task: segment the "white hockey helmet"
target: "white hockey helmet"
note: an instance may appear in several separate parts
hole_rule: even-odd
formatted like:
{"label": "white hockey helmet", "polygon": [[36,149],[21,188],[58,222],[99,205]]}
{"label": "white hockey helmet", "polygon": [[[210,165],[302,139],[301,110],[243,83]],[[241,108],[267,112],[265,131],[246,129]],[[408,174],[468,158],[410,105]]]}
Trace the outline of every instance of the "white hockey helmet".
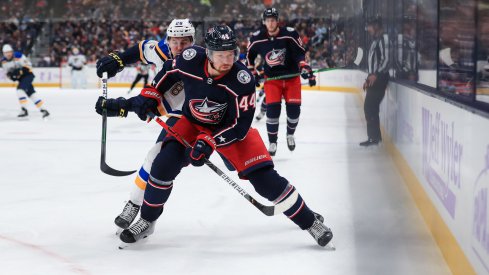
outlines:
{"label": "white hockey helmet", "polygon": [[13,49],[11,45],[9,44],[4,44],[2,48],[2,52],[4,53],[9,52],[13,52]]}
{"label": "white hockey helmet", "polygon": [[192,43],[193,43],[195,36],[195,29],[189,19],[174,19],[172,21],[167,29],[167,41],[169,37],[192,37]]}

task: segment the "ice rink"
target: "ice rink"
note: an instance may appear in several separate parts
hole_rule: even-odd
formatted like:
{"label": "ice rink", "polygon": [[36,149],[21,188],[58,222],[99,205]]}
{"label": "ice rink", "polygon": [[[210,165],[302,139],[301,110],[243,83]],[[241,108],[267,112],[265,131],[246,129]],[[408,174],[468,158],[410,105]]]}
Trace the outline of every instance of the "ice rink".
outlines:
{"label": "ice rink", "polygon": [[[316,275],[451,274],[385,147],[364,149],[357,145],[366,138],[362,103],[355,93],[303,92],[302,116],[296,133],[297,149],[290,153],[285,143],[285,115],[281,115],[278,152],[274,159],[277,170],[299,190],[309,207],[325,216],[325,223],[332,228],[337,251],[328,251],[318,246],[306,231],[302,231],[284,216],[268,217],[260,213],[207,167],[186,167],[175,182],[173,191],[153,235],[133,247],[123,250],[118,249],[119,241],[113,221],[128,199],[134,176],[118,178],[103,174],[100,170],[101,117],[94,112],[94,104],[101,90],[65,90],[42,88],[38,92],[52,116],[44,122],[35,107],[29,103],[30,119],[20,122],[16,117],[20,110],[14,88],[1,88],[0,93],[0,195],[0,274],[299,274]],[[132,114],[126,119],[108,118],[108,165],[121,170],[137,170],[161,129],[156,123],[145,124]],[[226,171],[221,159],[214,155],[211,159],[250,193],[257,197],[248,181],[239,181],[235,173]],[[111,89],[109,84],[109,97],[125,96],[126,89]],[[266,140],[265,120],[253,124]]]}

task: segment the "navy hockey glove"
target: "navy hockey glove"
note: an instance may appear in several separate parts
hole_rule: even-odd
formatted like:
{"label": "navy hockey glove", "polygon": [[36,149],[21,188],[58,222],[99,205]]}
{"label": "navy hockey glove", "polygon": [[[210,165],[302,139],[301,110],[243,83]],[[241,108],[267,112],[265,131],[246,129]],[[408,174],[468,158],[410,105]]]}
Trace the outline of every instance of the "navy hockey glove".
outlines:
{"label": "navy hockey glove", "polygon": [[120,97],[116,99],[105,99],[104,97],[100,96],[97,101],[95,107],[96,112],[101,115],[103,114],[103,109],[107,109],[107,116],[110,117],[127,117],[130,106],[129,102],[124,98]]}
{"label": "navy hockey glove", "polygon": [[23,68],[17,68],[7,73],[7,75],[11,80],[15,81],[19,80],[22,76],[24,72]]}
{"label": "navy hockey glove", "polygon": [[205,163],[205,159],[208,159],[216,148],[216,143],[214,139],[209,135],[205,133],[202,133],[197,136],[197,138],[193,148],[188,148],[189,152],[190,163],[194,166],[201,166]]}
{"label": "navy hockey glove", "polygon": [[309,81],[309,86],[311,87],[316,86],[316,78],[314,75],[308,79]]}
{"label": "navy hockey glove", "polygon": [[102,77],[103,72],[107,72],[109,78],[115,76],[118,72],[122,71],[125,65],[123,61],[117,52],[112,52],[114,53],[111,53],[107,56],[103,57],[97,61],[96,66],[97,71],[96,72],[98,77]]}
{"label": "navy hockey glove", "polygon": [[309,79],[314,76],[312,70],[312,68],[308,65],[304,63],[302,65],[301,63],[300,69],[301,73],[301,77],[304,79]]}
{"label": "navy hockey glove", "polygon": [[145,121],[149,118],[156,116],[160,116],[168,114],[163,104],[163,99],[159,92],[155,88],[151,87],[146,87],[141,91],[140,95],[129,99],[131,106],[131,111],[133,111],[137,114],[140,119]]}
{"label": "navy hockey glove", "polygon": [[316,78],[313,73],[312,69],[308,64],[304,63],[300,64],[301,76],[304,79],[308,79],[309,83],[309,86],[312,87],[316,85]]}

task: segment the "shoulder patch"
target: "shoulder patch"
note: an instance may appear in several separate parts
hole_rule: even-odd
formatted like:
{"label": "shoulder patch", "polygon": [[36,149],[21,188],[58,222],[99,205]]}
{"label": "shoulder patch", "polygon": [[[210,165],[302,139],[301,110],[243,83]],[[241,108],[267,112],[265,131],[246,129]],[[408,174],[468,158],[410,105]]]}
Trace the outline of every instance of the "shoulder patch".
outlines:
{"label": "shoulder patch", "polygon": [[260,30],[257,31],[251,34],[254,36],[258,36],[260,34]]}
{"label": "shoulder patch", "polygon": [[190,48],[186,50],[182,53],[182,57],[186,60],[190,60],[195,57],[197,52],[196,51],[195,49],[191,48]]}
{"label": "shoulder patch", "polygon": [[244,70],[240,70],[237,75],[237,78],[239,82],[243,84],[247,84],[250,83],[251,79],[251,75],[246,71]]}
{"label": "shoulder patch", "polygon": [[295,31],[295,29],[291,27],[287,27],[287,29],[286,27],[287,31],[291,32]]}

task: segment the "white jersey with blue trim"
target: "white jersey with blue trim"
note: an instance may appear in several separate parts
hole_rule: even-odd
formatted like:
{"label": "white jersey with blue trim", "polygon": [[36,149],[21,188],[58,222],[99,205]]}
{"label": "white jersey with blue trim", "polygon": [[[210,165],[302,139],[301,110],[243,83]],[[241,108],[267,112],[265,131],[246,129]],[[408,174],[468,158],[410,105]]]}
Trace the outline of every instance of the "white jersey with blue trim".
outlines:
{"label": "white jersey with blue trim", "polygon": [[161,70],[165,61],[169,59],[172,59],[172,55],[170,50],[168,46],[165,42],[165,38],[160,41],[150,40],[144,40],[139,43],[140,60],[144,63],[148,64],[152,64],[156,65],[156,70],[159,71]]}
{"label": "white jersey with blue trim", "polygon": [[[149,64],[154,64],[156,67],[156,71],[159,72],[163,67],[164,62],[169,59],[172,59],[172,55],[170,50],[168,46],[165,41],[167,39],[165,38],[160,41],[150,40],[144,40],[139,43],[140,60],[144,63]],[[168,92],[164,93],[164,104],[169,116],[181,116],[182,110],[183,105],[185,100],[185,94],[183,84],[183,82],[178,82],[169,89]]]}
{"label": "white jersey with blue trim", "polygon": [[1,63],[2,67],[5,71],[5,73],[11,72],[17,69],[25,67],[26,68],[31,72],[32,72],[32,65],[28,58],[20,52],[14,52],[13,59],[9,60],[4,57],[2,58]]}

